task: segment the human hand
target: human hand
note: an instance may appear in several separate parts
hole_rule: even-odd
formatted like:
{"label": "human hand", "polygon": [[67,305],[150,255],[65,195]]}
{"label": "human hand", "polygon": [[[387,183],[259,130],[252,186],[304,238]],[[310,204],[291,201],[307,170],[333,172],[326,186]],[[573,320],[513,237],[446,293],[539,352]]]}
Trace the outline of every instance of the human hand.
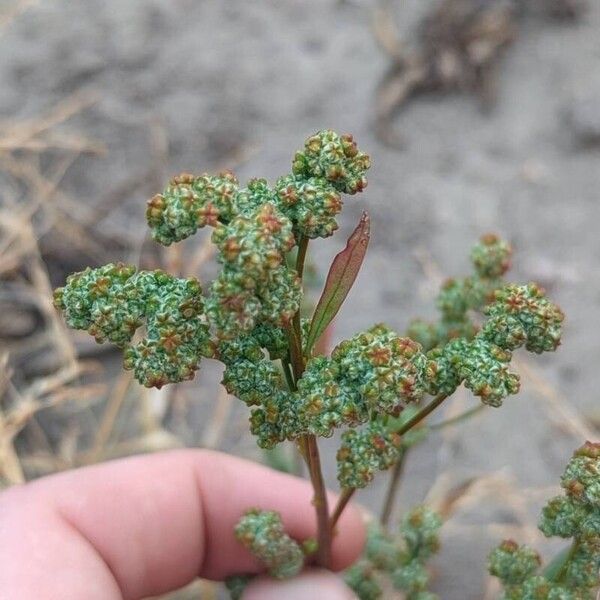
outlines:
{"label": "human hand", "polygon": [[[314,511],[311,504],[312,490],[307,482],[247,461],[211,451],[183,450],[125,459],[56,475],[12,488],[0,494],[0,587],[2,600],[129,600],[160,594],[179,588],[197,577],[220,580],[232,574],[261,572],[260,564],[234,538],[233,527],[248,507],[277,510],[281,515],[287,532],[294,538],[304,539],[315,535]],[[325,597],[332,600],[354,598],[352,594],[337,577],[326,571],[308,571],[295,580],[276,582],[259,577],[245,591],[244,600],[283,598]],[[333,570],[347,567],[358,557],[364,542],[364,526],[357,510],[349,506],[341,518],[333,545]]]}

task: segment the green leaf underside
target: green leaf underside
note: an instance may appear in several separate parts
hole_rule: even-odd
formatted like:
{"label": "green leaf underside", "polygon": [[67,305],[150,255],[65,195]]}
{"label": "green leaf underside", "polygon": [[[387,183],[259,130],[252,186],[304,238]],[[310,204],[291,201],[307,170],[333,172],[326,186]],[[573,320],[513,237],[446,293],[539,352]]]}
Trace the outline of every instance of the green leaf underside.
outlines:
{"label": "green leaf underside", "polygon": [[312,348],[336,315],[347,296],[355,281],[364,259],[370,238],[370,219],[368,213],[364,212],[357,226],[349,238],[345,247],[334,259],[331,265],[322,294],[314,312],[306,344],[306,355],[310,356]]}

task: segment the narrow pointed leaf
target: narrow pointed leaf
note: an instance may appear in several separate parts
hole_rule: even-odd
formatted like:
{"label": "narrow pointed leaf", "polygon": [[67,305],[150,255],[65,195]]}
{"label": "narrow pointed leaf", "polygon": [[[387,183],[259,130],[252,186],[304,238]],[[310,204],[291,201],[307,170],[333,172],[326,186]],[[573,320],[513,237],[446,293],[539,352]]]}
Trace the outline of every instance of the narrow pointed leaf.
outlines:
{"label": "narrow pointed leaf", "polygon": [[366,253],[370,237],[370,220],[368,214],[364,212],[358,225],[347,241],[346,247],[335,257],[331,265],[323,291],[314,313],[306,343],[306,355],[309,356],[314,345],[336,315],[354,283],[360,269]]}

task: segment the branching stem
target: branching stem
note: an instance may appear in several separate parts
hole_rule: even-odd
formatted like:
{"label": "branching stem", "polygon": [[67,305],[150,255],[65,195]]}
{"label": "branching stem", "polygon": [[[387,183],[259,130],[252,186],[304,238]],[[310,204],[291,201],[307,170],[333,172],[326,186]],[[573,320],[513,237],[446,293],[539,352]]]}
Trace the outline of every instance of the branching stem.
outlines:
{"label": "branching stem", "polygon": [[330,525],[332,536],[335,532],[335,528],[339,519],[345,508],[353,496],[356,491],[355,488],[344,488],[342,490],[335,508],[330,521]]}
{"label": "branching stem", "polygon": [[405,434],[417,425],[437,408],[441,405],[448,396],[444,394],[440,394],[418,412],[401,427],[395,432],[400,435]]}
{"label": "branching stem", "polygon": [[[314,492],[313,503],[316,512],[318,549],[316,555],[316,563],[323,568],[329,568],[331,561],[331,528],[329,522],[329,511],[325,484],[321,467],[317,438],[313,435],[303,435],[298,441],[298,447],[306,463]],[[302,376],[305,366],[305,359],[302,352],[303,347],[300,314],[298,310],[288,330],[288,336],[290,344],[290,359],[293,375],[290,371],[289,361],[284,367],[284,371],[288,384],[292,383],[291,389],[296,389],[296,383]],[[301,238],[298,242],[298,253],[296,259],[296,271],[301,279],[303,275],[309,238]]]}
{"label": "branching stem", "polygon": [[397,496],[400,481],[403,473],[407,450],[405,448],[399,458],[394,465],[389,481],[381,513],[380,521],[383,528],[387,530],[391,519]]}

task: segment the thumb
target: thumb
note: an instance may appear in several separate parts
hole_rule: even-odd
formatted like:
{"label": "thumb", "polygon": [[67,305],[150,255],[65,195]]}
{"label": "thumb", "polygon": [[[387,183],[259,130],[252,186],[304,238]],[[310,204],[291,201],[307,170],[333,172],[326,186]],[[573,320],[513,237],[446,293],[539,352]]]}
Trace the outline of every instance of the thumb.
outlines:
{"label": "thumb", "polygon": [[340,578],[330,571],[318,569],[311,569],[305,571],[297,577],[283,581],[278,581],[264,576],[254,579],[247,587],[241,600],[280,600],[284,598],[288,600],[311,600],[317,598],[326,598],[330,600],[356,600],[356,597]]}

